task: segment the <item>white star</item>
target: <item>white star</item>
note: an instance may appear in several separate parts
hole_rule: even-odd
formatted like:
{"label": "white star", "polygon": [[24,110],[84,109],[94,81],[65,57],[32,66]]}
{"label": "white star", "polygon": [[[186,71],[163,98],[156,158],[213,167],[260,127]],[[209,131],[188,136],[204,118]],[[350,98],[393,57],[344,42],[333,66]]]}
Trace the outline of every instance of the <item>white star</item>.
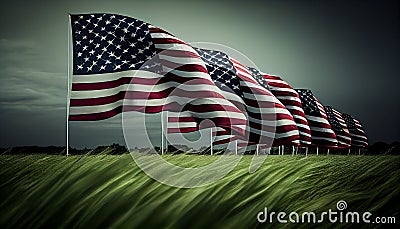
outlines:
{"label": "white star", "polygon": [[87,67],[87,71],[92,71],[93,66],[89,66],[91,67]]}
{"label": "white star", "polygon": [[93,66],[97,65],[97,61],[92,61],[92,66]]}
{"label": "white star", "polygon": [[94,49],[93,51],[92,49],[89,53],[92,55],[95,53]]}
{"label": "white star", "polygon": [[125,33],[128,33],[128,28],[124,28],[122,31]]}
{"label": "white star", "polygon": [[113,40],[115,39],[107,41],[109,45],[112,45],[113,44]]}
{"label": "white star", "polygon": [[81,51],[80,53],[79,51],[77,54],[78,57],[81,57],[82,55]]}
{"label": "white star", "polygon": [[83,51],[86,51],[88,47],[89,46],[84,45],[86,46],[83,46]]}
{"label": "white star", "polygon": [[127,53],[128,51],[128,49],[124,49],[123,52],[123,53]]}
{"label": "white star", "polygon": [[81,45],[81,41],[76,41],[76,45]]}
{"label": "white star", "polygon": [[101,41],[106,40],[106,36],[101,36]]}
{"label": "white star", "polygon": [[111,57],[115,57],[115,56],[114,52],[109,52],[109,56]]}
{"label": "white star", "polygon": [[89,61],[89,59],[90,58],[86,57],[84,59],[85,62]]}
{"label": "white star", "polygon": [[116,65],[114,69],[114,70],[121,69],[121,65]]}
{"label": "white star", "polygon": [[104,65],[103,64],[100,68],[100,70],[105,70],[106,66]]}
{"label": "white star", "polygon": [[106,26],[107,25],[111,23],[108,19],[106,22]]}
{"label": "white star", "polygon": [[116,49],[121,49],[121,45],[116,45]]}
{"label": "white star", "polygon": [[83,69],[83,66],[81,65],[79,65],[77,66],[78,70],[79,70]]}
{"label": "white star", "polygon": [[98,54],[97,57],[97,59],[101,59],[102,58],[102,54]]}
{"label": "white star", "polygon": [[100,44],[95,44],[95,48],[99,48],[100,46]]}

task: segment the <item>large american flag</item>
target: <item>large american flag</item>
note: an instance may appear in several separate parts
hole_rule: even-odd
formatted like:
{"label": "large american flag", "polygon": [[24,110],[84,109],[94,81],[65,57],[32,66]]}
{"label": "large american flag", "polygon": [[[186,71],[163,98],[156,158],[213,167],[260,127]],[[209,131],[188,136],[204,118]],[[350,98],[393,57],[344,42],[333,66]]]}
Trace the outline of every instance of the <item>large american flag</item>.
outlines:
{"label": "large american flag", "polygon": [[335,109],[330,106],[324,106],[328,119],[329,122],[332,128],[336,135],[336,137],[338,141],[338,148],[347,148],[351,146],[351,139],[349,131],[345,121],[342,116],[342,114]]}
{"label": "large american flag", "polygon": [[161,29],[139,20],[119,15],[107,14],[84,14],[80,15],[71,15],[73,51],[73,71],[69,121],[92,121],[110,118],[124,111],[136,111],[148,113],[157,113],[163,111],[170,111],[181,112],[185,115],[191,117],[198,123],[203,120],[209,119],[222,128],[244,134],[242,130],[236,129],[236,125],[246,125],[247,118],[237,107],[226,99],[221,91],[213,82],[203,61],[192,47],[169,33]]}
{"label": "large american flag", "polygon": [[342,113],[342,115],[348,127],[350,133],[351,141],[351,146],[358,147],[367,147],[368,145],[368,141],[366,133],[361,124],[357,119],[348,114]]}
{"label": "large american flag", "polygon": [[[299,138],[297,127],[291,115],[283,105],[263,86],[255,80],[247,67],[222,52],[196,48],[196,50],[206,64],[208,70],[214,82],[223,92],[225,97],[238,107],[241,110],[247,114],[248,119],[247,134],[247,138],[243,138],[231,134],[219,128],[215,130],[215,138],[214,145],[220,145],[228,143],[235,140],[239,140],[239,146],[246,146],[259,143],[267,143],[281,144],[285,142],[293,141]],[[186,124],[182,127],[190,128]],[[169,119],[170,122],[175,120]]]}
{"label": "large american flag", "polygon": [[299,94],[303,107],[311,132],[312,144],[317,146],[330,147],[336,147],[338,142],[336,138],[336,135],[332,129],[331,125],[330,125],[325,111],[323,106],[317,98],[313,94],[310,90],[304,89],[295,89]]}
{"label": "large american flag", "polygon": [[281,101],[293,116],[298,128],[300,136],[300,145],[306,146],[311,144],[311,131],[303,109],[302,103],[299,95],[287,82],[283,80],[278,76],[271,75],[263,73],[263,76],[268,83],[270,90],[274,95],[276,97]]}

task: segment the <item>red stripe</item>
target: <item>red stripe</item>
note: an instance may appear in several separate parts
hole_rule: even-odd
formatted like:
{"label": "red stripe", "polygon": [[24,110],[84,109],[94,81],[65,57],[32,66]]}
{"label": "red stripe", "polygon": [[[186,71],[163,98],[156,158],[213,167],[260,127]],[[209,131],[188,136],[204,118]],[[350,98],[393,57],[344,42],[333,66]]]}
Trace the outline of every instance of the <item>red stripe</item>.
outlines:
{"label": "red stripe", "polygon": [[201,72],[209,74],[208,73],[207,68],[203,66],[196,64],[180,64],[163,59],[161,59],[160,62],[165,66],[171,69],[176,70],[184,71],[189,72]]}
{"label": "red stripe", "polygon": [[180,40],[171,38],[152,38],[154,44],[168,44],[177,43],[187,45],[186,43]]}

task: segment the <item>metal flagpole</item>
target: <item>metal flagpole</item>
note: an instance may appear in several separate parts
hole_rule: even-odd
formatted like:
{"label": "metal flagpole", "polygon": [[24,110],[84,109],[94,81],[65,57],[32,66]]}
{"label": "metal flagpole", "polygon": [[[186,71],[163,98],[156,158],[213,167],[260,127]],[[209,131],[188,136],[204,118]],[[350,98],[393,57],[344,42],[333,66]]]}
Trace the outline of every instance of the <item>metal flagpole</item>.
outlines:
{"label": "metal flagpole", "polygon": [[328,156],[329,154],[330,149],[328,147],[327,154]]}
{"label": "metal flagpole", "polygon": [[361,148],[359,148],[359,155],[361,155]]}
{"label": "metal flagpole", "polygon": [[71,43],[72,31],[70,25],[71,27],[71,18],[69,13],[68,15],[68,46],[68,58],[67,77],[67,97],[66,116],[66,156],[69,156],[69,117],[70,103],[71,79],[71,54]]}
{"label": "metal flagpole", "polygon": [[316,155],[318,155],[319,151],[319,149],[317,145],[316,151]]}
{"label": "metal flagpole", "polygon": [[165,118],[164,116],[163,122],[166,122],[164,123],[166,127],[166,129],[164,126],[164,132],[163,132],[165,139],[165,153],[168,153],[168,137],[167,139],[168,135],[168,111],[164,111],[166,112]]}
{"label": "metal flagpole", "polygon": [[350,155],[351,149],[349,146],[348,155]]}
{"label": "metal flagpole", "polygon": [[164,127],[163,116],[164,112],[162,110],[161,115],[161,153],[163,156],[164,152]]}
{"label": "metal flagpole", "polygon": [[306,147],[306,151],[305,154],[307,157],[308,151],[308,147]]}
{"label": "metal flagpole", "polygon": [[282,156],[284,153],[284,145],[282,145]]}
{"label": "metal flagpole", "polygon": [[256,144],[256,154],[258,157],[259,153],[259,146],[260,145]]}
{"label": "metal flagpole", "polygon": [[212,138],[212,126],[210,129],[210,147],[211,155],[213,155],[212,144],[213,143]]}
{"label": "metal flagpole", "polygon": [[235,153],[237,156],[237,140],[235,141],[236,147],[235,146],[236,151]]}
{"label": "metal flagpole", "polygon": [[293,144],[292,146],[292,156],[294,156],[295,150],[295,146]]}

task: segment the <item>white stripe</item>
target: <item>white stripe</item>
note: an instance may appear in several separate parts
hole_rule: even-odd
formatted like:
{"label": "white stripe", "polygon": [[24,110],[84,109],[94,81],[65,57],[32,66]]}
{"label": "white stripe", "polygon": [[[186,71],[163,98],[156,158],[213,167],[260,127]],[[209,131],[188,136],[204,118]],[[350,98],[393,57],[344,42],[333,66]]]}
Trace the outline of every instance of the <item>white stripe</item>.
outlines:
{"label": "white stripe", "polygon": [[[124,103],[124,105],[133,106],[161,106],[167,103],[176,102],[182,105],[188,104],[189,102],[194,105],[219,104],[217,99],[209,100],[211,99],[198,99],[192,100],[188,98],[176,97],[170,97],[168,98],[157,99],[147,100],[136,100],[138,99],[133,100],[127,99],[116,101],[117,102],[102,105],[88,106],[72,106],[70,114],[72,115],[83,114],[87,114],[103,112],[108,111],[120,106]],[[235,114],[232,117],[240,118],[241,119],[246,120],[244,115],[240,112],[224,111],[214,111],[221,115],[221,117],[227,117],[228,113],[230,118],[231,114]],[[223,98],[219,100],[225,103]],[[224,100],[227,102],[229,101]],[[197,112],[192,112],[195,113]]]}
{"label": "white stripe", "polygon": [[110,73],[95,74],[87,75],[73,75],[72,80],[73,83],[95,83],[106,82],[120,79],[121,78],[127,77],[131,77],[150,78],[148,79],[154,78],[158,78],[162,77],[162,75],[146,71],[134,70],[130,70],[126,71]]}
{"label": "white stripe", "polygon": [[319,117],[312,116],[306,115],[307,120],[313,121],[326,124],[330,124],[329,123],[326,119]]}
{"label": "white stripe", "polygon": [[183,65],[188,64],[195,64],[199,65],[204,66],[204,62],[199,58],[187,57],[175,57],[167,55],[162,54],[162,52],[160,52],[159,55],[160,59],[166,60],[172,62]]}

